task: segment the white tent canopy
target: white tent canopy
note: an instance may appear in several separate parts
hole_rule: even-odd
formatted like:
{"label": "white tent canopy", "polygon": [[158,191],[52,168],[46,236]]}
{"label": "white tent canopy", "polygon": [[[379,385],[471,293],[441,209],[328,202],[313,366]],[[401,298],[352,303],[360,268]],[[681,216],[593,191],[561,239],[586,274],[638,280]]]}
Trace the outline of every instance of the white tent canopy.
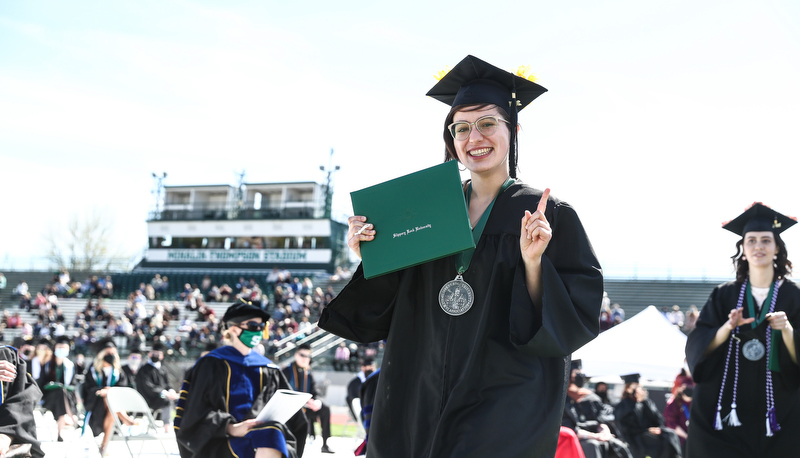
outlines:
{"label": "white tent canopy", "polygon": [[596,338],[573,353],[572,358],[582,360],[583,371],[587,376],[594,377],[620,376],[625,374],[640,373],[643,379],[652,380],[673,380],[679,373],[684,364],[686,336],[666,319],[655,307],[651,305],[633,317],[602,333]]}

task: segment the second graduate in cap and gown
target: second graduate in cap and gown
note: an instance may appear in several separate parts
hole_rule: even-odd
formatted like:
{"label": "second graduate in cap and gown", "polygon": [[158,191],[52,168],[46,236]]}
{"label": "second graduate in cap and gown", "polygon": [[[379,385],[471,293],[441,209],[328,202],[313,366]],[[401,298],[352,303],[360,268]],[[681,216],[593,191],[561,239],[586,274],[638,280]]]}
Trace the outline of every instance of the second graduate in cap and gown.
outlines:
{"label": "second graduate in cap and gown", "polygon": [[[471,178],[463,185],[476,249],[367,280],[360,265],[349,283],[322,313],[319,326],[345,338],[366,343],[387,339],[370,427],[367,454],[370,458],[401,457],[485,457],[524,458],[554,456],[567,385],[571,352],[598,335],[599,313],[603,291],[601,270],[579,218],[572,206],[516,179],[517,112],[547,90],[524,77],[500,69],[469,55],[441,79],[427,94],[452,107],[443,128],[447,160],[456,160],[468,170]],[[361,243],[368,243],[381,228],[370,226],[368,214],[349,217],[348,245],[359,255]],[[440,302],[440,290],[448,283],[467,291],[459,282],[467,282],[473,293],[472,306],[455,310],[448,301]]]}
{"label": "second graduate in cap and gown", "polygon": [[303,453],[308,425],[305,415],[300,410],[284,424],[272,421],[264,423],[256,422],[255,418],[277,390],[290,388],[279,367],[251,348],[260,343],[269,315],[260,308],[240,299],[228,308],[222,319],[228,344],[212,351],[199,359],[186,375],[177,405],[174,427],[182,458],[223,457],[251,458],[272,457],[299,458]]}
{"label": "second graduate in cap and gown", "polygon": [[736,246],[737,252],[733,258],[737,276],[736,280],[716,286],[700,314],[696,329],[689,335],[686,347],[687,360],[696,385],[691,409],[687,445],[687,456],[694,458],[717,457],[795,457],[800,455],[800,367],[797,363],[797,350],[800,345],[800,291],[795,283],[785,277],[792,271],[786,247],[779,234],[797,222],[756,202],[740,216],[723,226],[741,237]]}

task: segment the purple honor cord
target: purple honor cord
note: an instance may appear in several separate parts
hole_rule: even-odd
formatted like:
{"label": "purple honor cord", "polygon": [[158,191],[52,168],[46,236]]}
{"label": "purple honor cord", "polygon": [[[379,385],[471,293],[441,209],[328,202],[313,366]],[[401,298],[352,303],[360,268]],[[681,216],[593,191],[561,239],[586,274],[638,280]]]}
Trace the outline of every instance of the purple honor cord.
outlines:
{"label": "purple honor cord", "polygon": [[[738,325],[730,335],[728,350],[725,362],[724,371],[716,408],[716,414],[714,424],[716,430],[723,430],[723,421],[721,417],[722,399],[727,378],[731,353],[735,345],[735,368],[731,412],[723,419],[731,426],[742,426],[736,412],[739,371],[739,352],[740,340],[737,336],[739,329]],[[766,436],[770,437],[781,429],[776,419],[772,375],[767,362],[766,373]],[[737,310],[741,310],[747,287],[748,280],[745,280],[742,285],[737,303]],[[778,280],[773,284],[773,292],[769,312],[773,314],[778,294]],[[771,345],[771,327],[768,326],[766,333],[766,354],[770,355]]]}

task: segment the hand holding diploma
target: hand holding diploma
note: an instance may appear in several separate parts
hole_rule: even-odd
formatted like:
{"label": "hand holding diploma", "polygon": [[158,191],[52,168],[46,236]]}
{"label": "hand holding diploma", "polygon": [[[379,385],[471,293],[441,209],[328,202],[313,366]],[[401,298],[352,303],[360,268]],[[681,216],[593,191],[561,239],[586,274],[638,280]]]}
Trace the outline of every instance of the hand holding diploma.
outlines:
{"label": "hand holding diploma", "polygon": [[348,218],[348,225],[349,227],[347,239],[349,248],[361,259],[360,242],[373,240],[376,232],[371,223],[366,223],[367,217],[356,215]]}

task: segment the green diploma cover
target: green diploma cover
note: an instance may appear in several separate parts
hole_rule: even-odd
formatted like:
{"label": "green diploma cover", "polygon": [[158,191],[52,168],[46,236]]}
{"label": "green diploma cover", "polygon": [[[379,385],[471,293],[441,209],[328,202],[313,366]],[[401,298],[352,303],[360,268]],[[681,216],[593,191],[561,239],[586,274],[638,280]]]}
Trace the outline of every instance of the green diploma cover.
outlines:
{"label": "green diploma cover", "polygon": [[373,240],[361,243],[362,266],[367,279],[451,255],[475,247],[464,196],[456,161],[449,161],[444,163],[370,187],[352,192],[351,197],[354,213],[366,217],[368,222],[374,225],[377,234]]}

